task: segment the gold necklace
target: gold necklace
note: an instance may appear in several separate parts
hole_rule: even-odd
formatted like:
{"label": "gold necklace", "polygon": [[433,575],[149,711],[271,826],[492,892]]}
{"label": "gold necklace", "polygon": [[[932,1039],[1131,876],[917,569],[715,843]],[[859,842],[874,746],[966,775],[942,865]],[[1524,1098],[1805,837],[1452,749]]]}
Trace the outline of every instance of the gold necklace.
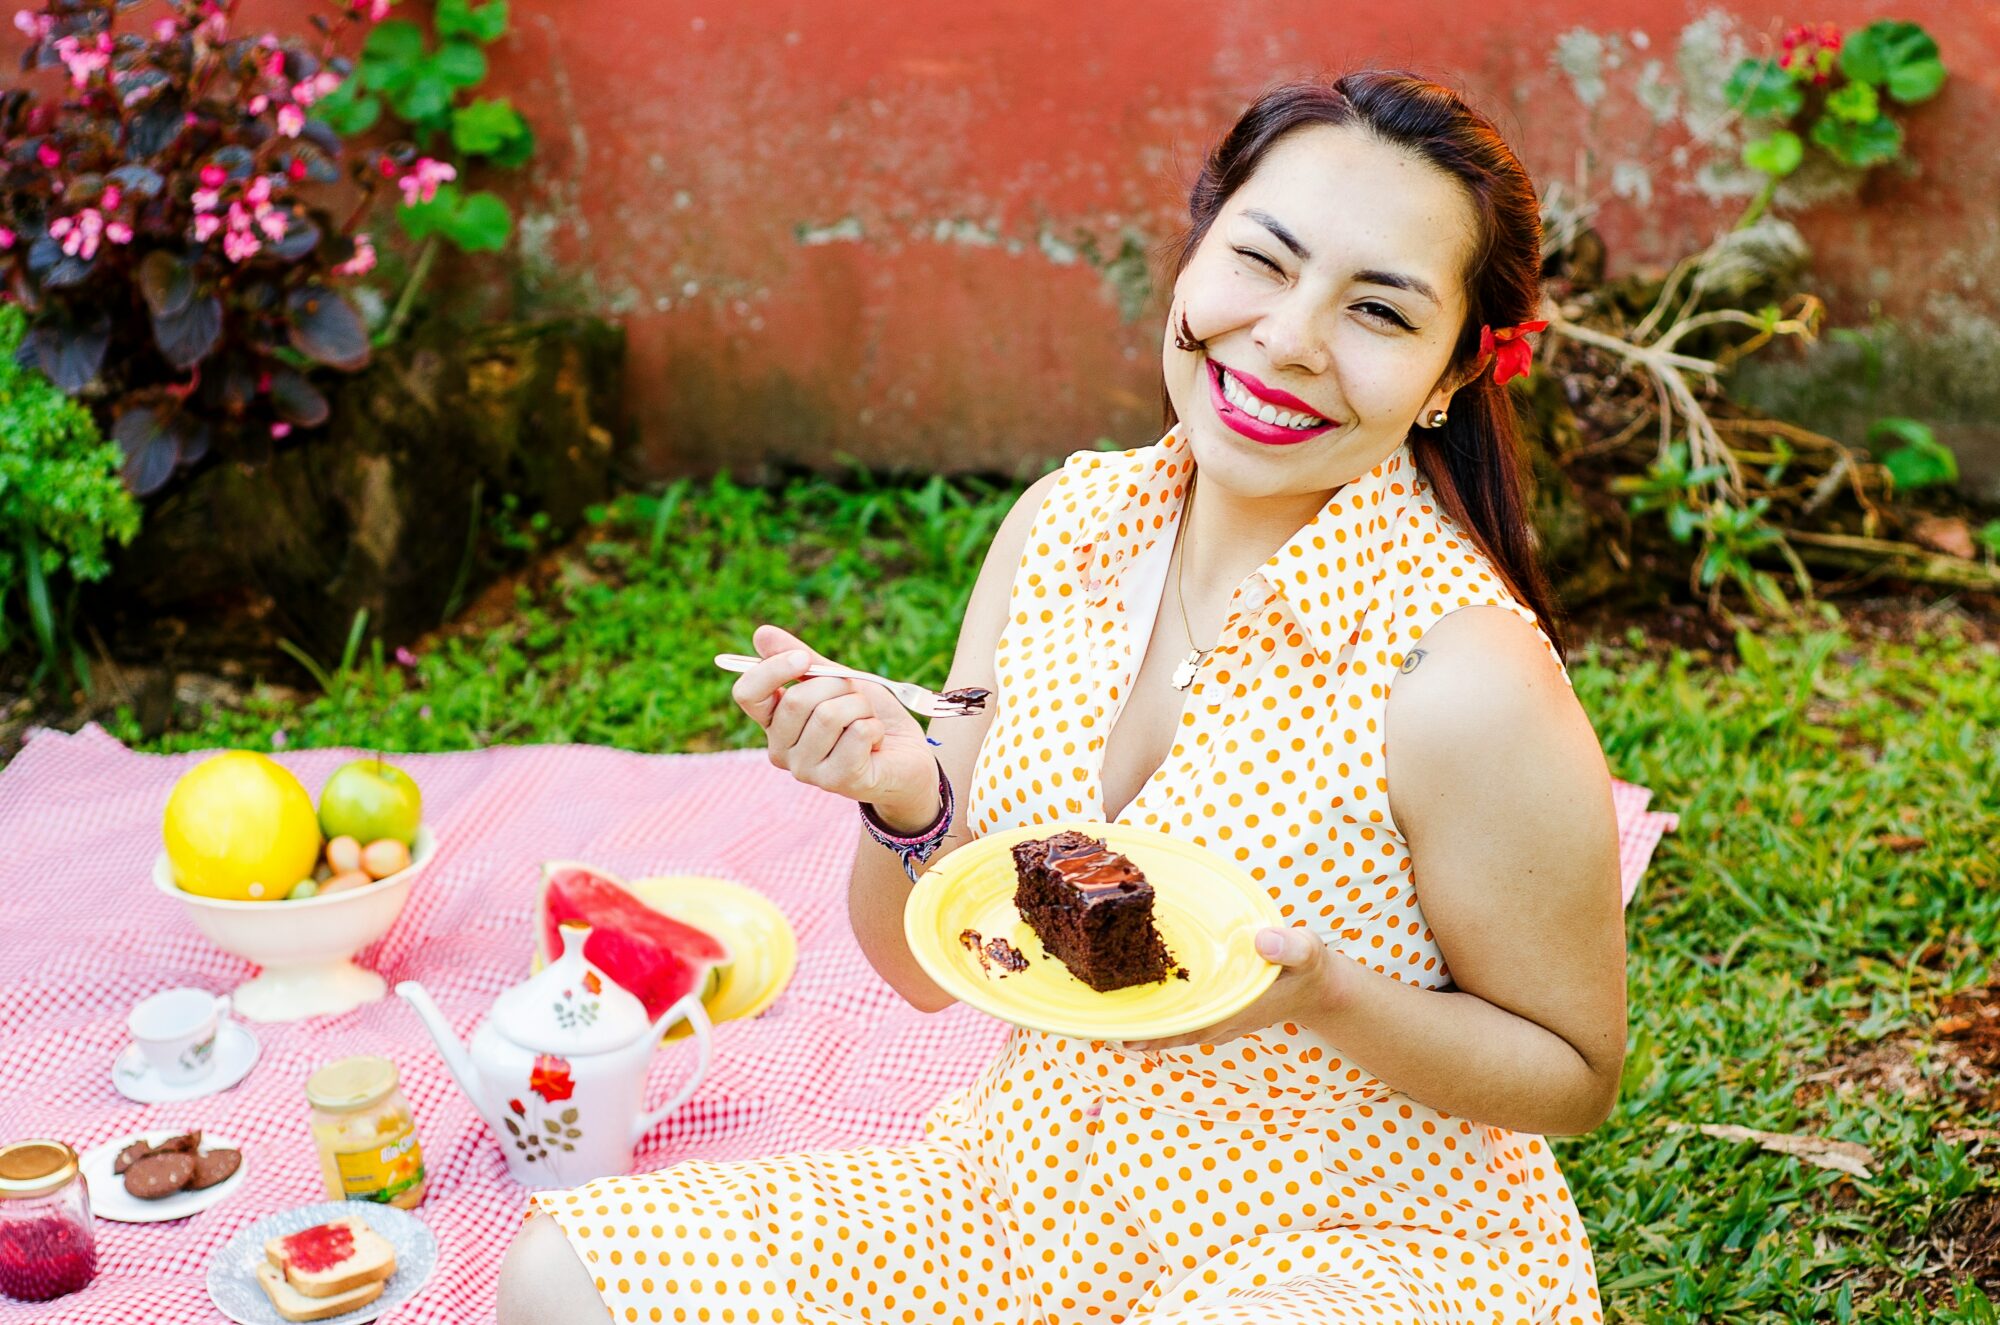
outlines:
{"label": "gold necklace", "polygon": [[1201,663],[1214,648],[1203,649],[1196,647],[1185,605],[1184,592],[1184,551],[1182,535],[1190,519],[1191,511],[1193,479],[1192,478],[1176,532],[1176,590],[1184,627],[1191,649],[1175,670],[1171,680],[1172,687],[1178,691],[1185,691],[1192,684]]}

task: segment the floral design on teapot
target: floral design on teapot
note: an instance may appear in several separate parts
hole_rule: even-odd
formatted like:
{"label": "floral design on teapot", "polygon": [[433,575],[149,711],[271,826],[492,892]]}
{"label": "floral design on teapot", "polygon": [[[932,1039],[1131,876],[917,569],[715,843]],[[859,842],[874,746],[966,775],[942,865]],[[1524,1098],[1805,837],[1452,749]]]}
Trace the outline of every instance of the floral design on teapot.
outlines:
{"label": "floral design on teapot", "polygon": [[[520,1098],[511,1098],[507,1103],[515,1117],[503,1117],[514,1147],[526,1162],[544,1161],[553,1150],[574,1151],[583,1134],[579,1126],[579,1110],[572,1106],[553,1118],[546,1117],[541,1106],[531,1108]],[[555,1055],[543,1054],[535,1058],[530,1074],[528,1094],[538,1097],[543,1105],[554,1105],[570,1099],[575,1089],[569,1061]],[[594,1013],[596,1004],[588,1004]]]}

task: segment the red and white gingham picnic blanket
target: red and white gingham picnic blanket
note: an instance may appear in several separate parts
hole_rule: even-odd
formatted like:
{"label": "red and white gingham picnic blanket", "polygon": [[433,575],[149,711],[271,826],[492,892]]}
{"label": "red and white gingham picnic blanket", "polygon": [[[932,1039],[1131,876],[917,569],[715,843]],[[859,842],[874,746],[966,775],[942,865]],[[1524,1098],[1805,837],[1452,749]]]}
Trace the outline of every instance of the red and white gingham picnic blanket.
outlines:
{"label": "red and white gingham picnic blanket", "polygon": [[[138,755],[93,724],[74,735],[37,729],[0,780],[0,1141],[50,1135],[83,1150],[119,1135],[154,1129],[206,1128],[241,1140],[250,1172],[236,1196],[186,1221],[139,1226],[98,1220],[99,1275],[85,1291],[47,1304],[0,1303],[0,1320],[92,1325],[221,1321],[204,1288],[207,1261],[238,1229],[269,1213],[324,1199],[302,1083],[319,1064],[354,1053],[385,1054],[399,1065],[428,1166],[429,1191],[418,1211],[440,1242],[439,1266],[418,1295],[382,1317],[393,1325],[444,1325],[490,1318],[498,1263],[521,1218],[525,1192],[510,1180],[500,1150],[451,1081],[413,1010],[394,996],[343,1015],[287,1024],[250,1024],[262,1056],[241,1085],[199,1101],[141,1106],[113,1090],[110,1066],[126,1045],[125,1018],[133,1002],[168,986],[233,989],[253,968],[211,946],[150,880],[164,803],[174,780],[204,755]],[[912,1010],[874,974],[848,931],[844,891],[860,827],[849,802],[792,780],[757,751],[656,756],[571,744],[395,757],[419,780],[440,845],[393,930],[359,959],[389,980],[420,979],[467,1038],[497,994],[526,975],[532,943],[529,913],[541,860],[578,858],[627,877],[685,873],[733,878],[767,895],[791,920],[801,945],[797,973],[782,997],[760,1017],[717,1027],[714,1068],[694,1098],[643,1143],[636,1163],[650,1169],[689,1157],[725,1159],[916,1140],[926,1111],[974,1077],[1005,1037],[1005,1025],[963,1005],[933,1016]],[[1678,816],[1646,812],[1647,789],[1615,783],[1627,900],[1660,836]],[[312,792],[357,750],[323,749],[279,755]],[[685,1040],[658,1054],[652,1095],[664,1094],[692,1060]]]}

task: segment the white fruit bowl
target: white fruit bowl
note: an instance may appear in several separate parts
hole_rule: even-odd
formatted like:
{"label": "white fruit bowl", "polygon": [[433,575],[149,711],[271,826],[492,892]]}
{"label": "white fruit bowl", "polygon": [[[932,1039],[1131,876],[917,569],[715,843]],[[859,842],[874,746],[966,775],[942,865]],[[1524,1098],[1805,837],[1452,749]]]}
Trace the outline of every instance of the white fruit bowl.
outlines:
{"label": "white fruit bowl", "polygon": [[179,900],[201,932],[222,950],[261,966],[260,973],[233,991],[233,1012],[253,1021],[272,1022],[343,1012],[384,996],[387,984],[381,976],[354,964],[353,955],[385,935],[400,914],[414,878],[435,852],[436,839],[428,825],[421,825],[412,844],[412,861],[408,868],[362,887],[300,900],[248,901],[214,899],[183,891],[174,880],[171,863],[164,851],[156,859],[152,875],[157,889]]}

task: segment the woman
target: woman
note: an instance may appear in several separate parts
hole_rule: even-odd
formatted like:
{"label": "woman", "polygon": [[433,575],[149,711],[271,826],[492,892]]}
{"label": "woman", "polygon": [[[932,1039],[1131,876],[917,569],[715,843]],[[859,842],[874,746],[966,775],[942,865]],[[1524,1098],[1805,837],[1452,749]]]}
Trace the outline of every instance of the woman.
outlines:
{"label": "woman", "polygon": [[974,1086],[938,1106],[916,1145],[675,1167],[543,1197],[502,1271],[501,1321],[554,1320],[1029,1321],[1601,1321],[1592,1258],[1579,1216],[1542,1136],[1589,1131],[1613,1108],[1625,1044],[1624,949],[1610,780],[1591,727],[1570,692],[1523,508],[1515,427],[1502,385],[1538,303],[1539,229],[1532,183],[1490,124],[1442,86],[1374,71],[1278,89],[1253,105],[1215,151],[1194,188],[1162,353],[1173,428],[1159,444],[1120,454],[1083,452],[1030,488],[999,529],[971,596],[949,682],[996,692],[992,713],[934,723],[937,747],[879,686],[803,676],[810,650],[770,625],[733,695],[795,778],[860,801],[867,826],[849,892],[853,930],[880,975],[920,1009],[949,1005],[903,944],[902,910],[916,867],[988,832],[1067,820],[1120,821],[1190,838],[1235,860],[1268,888],[1290,925],[1258,933],[1258,950],[1283,968],[1265,995],[1220,1025],[1151,1043],[1086,1042],[1017,1029]]}

